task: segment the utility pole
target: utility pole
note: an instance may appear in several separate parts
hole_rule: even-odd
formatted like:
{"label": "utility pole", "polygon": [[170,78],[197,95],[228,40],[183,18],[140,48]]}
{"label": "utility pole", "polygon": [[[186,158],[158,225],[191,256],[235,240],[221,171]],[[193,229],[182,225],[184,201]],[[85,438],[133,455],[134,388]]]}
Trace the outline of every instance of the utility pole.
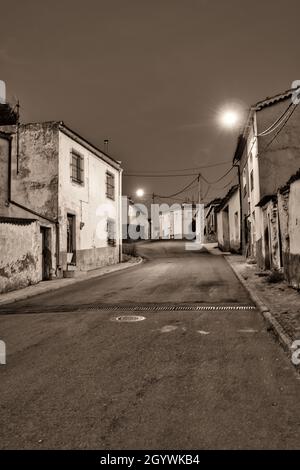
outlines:
{"label": "utility pole", "polygon": [[18,99],[16,106],[17,110],[17,125],[16,130],[17,128],[16,135],[16,171],[18,175],[19,173],[19,150],[20,142],[19,144],[20,136],[20,103]]}
{"label": "utility pole", "polygon": [[201,204],[202,197],[201,188],[201,175],[199,172],[198,177],[198,203]]}

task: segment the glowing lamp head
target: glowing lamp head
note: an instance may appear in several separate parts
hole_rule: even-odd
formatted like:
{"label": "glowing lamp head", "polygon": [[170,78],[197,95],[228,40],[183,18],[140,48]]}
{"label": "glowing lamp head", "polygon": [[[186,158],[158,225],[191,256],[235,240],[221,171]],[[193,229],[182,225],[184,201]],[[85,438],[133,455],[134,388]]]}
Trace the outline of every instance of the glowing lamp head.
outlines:
{"label": "glowing lamp head", "polygon": [[144,195],[144,190],[140,188],[141,189],[137,189],[136,194],[137,197],[143,197]]}
{"label": "glowing lamp head", "polygon": [[237,124],[239,120],[239,117],[237,112],[232,110],[225,110],[227,111],[223,111],[220,117],[221,123],[224,127],[231,128],[235,127]]}

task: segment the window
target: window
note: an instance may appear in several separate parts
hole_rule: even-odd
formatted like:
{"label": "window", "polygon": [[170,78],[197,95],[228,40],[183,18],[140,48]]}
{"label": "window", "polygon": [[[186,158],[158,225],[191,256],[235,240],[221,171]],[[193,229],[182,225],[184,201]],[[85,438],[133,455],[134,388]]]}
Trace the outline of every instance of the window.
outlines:
{"label": "window", "polygon": [[251,191],[253,190],[254,186],[253,170],[251,170],[250,177],[250,185]]}
{"label": "window", "polygon": [[111,199],[114,200],[115,198],[115,178],[113,174],[109,172],[106,172],[106,197]]}
{"label": "window", "polygon": [[114,220],[112,219],[108,219],[107,222],[107,241],[109,246],[116,246],[116,225]]}
{"label": "window", "polygon": [[82,155],[77,152],[73,150],[72,149],[71,156],[71,180],[79,184],[83,184],[83,173],[84,159]]}

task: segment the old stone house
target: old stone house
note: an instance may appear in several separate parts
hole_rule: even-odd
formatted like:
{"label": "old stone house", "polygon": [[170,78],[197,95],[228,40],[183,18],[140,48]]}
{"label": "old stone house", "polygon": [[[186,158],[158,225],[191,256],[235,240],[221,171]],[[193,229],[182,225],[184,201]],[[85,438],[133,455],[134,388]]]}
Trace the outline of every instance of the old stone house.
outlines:
{"label": "old stone house", "polygon": [[219,248],[223,251],[240,252],[240,208],[239,185],[236,185],[231,188],[215,209],[217,220],[217,239]]}
{"label": "old stone house", "polygon": [[205,205],[205,221],[204,234],[206,242],[217,242],[217,216],[216,209],[221,202],[222,198],[217,198]]}
{"label": "old stone house", "polygon": [[[60,121],[9,126],[2,126],[0,161],[0,217],[4,218],[6,230],[2,234],[2,246],[10,247],[10,253],[0,254],[0,266],[6,274],[16,270],[17,263],[14,259],[13,252],[14,248],[20,241],[24,245],[26,239],[34,236],[36,241],[31,249],[35,250],[38,246],[38,253],[31,257],[32,265],[29,270],[33,274],[26,279],[28,284],[53,277],[70,276],[79,271],[84,271],[119,262],[121,258],[121,203],[122,171],[120,163],[93,145]],[[7,287],[2,285],[2,291],[20,286],[16,280]],[[18,224],[17,219],[27,219],[33,221],[30,225]],[[7,229],[9,218],[13,219],[11,234]],[[17,228],[26,226],[31,235]]]}
{"label": "old stone house", "polygon": [[[258,102],[250,108],[247,120],[243,130],[239,137],[234,156],[233,164],[238,166],[241,192],[242,224],[242,250],[244,255],[256,257],[258,264],[262,269],[266,266],[265,261],[269,256],[270,249],[268,242],[270,236],[263,212],[263,208],[266,201],[271,201],[277,191],[300,166],[300,108],[293,103],[294,90],[287,91]],[[273,219],[277,217],[274,210],[269,207],[267,217]]]}
{"label": "old stone house", "polygon": [[264,269],[271,269],[282,270],[287,281],[294,287],[300,289],[300,189],[300,168],[287,182],[285,185],[281,186],[274,195],[266,197],[261,201],[260,206],[262,210],[263,230],[265,239],[264,242],[265,249],[262,260]]}
{"label": "old stone house", "polygon": [[199,208],[194,204],[182,203],[184,204],[174,204],[164,207],[164,204],[160,205],[159,222],[159,239],[183,239],[190,240],[194,239],[199,231],[199,223],[198,212]]}

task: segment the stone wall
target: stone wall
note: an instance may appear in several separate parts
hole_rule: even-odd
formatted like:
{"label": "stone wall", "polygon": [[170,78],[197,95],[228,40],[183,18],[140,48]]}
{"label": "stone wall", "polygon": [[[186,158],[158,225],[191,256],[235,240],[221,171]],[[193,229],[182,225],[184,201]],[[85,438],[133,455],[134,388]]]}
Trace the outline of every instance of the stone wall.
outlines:
{"label": "stone wall", "polygon": [[24,287],[39,282],[42,278],[41,241],[41,236],[38,222],[27,222],[24,224],[4,223],[0,223],[0,244],[1,248],[0,265],[0,293],[6,292]]}
{"label": "stone wall", "polygon": [[300,197],[300,178],[290,185],[288,208],[288,224],[289,246],[289,251],[284,253],[284,258],[285,264],[284,269],[287,280],[292,286],[298,289],[300,288],[300,203],[299,205]]}
{"label": "stone wall", "polygon": [[257,258],[258,266],[263,269],[280,269],[281,265],[280,254],[280,240],[278,216],[277,198],[276,200],[269,200],[267,204],[264,207],[262,213],[262,236],[260,240],[261,242],[257,248]]}
{"label": "stone wall", "polygon": [[[19,140],[16,126],[2,126],[2,130],[12,132],[12,161],[11,184],[11,199],[16,202],[52,220],[57,218],[58,208],[58,123],[52,122],[47,123],[23,124],[19,126]],[[8,162],[1,161],[1,167],[6,176],[0,187],[1,198],[3,201],[3,194],[7,194]],[[5,215],[13,217],[19,217],[19,209],[12,204],[6,211]]]}
{"label": "stone wall", "polygon": [[281,250],[281,263],[285,277],[288,283],[295,288],[300,289],[300,202],[300,173],[297,178],[278,191],[278,208],[280,235],[279,241]]}
{"label": "stone wall", "polygon": [[7,210],[8,190],[8,174],[9,152],[9,140],[0,135],[0,215],[6,215]]}
{"label": "stone wall", "polygon": [[87,271],[105,266],[115,264],[119,262],[119,248],[107,246],[107,247],[96,248],[86,249],[80,250],[76,252],[76,265],[80,270]]}

